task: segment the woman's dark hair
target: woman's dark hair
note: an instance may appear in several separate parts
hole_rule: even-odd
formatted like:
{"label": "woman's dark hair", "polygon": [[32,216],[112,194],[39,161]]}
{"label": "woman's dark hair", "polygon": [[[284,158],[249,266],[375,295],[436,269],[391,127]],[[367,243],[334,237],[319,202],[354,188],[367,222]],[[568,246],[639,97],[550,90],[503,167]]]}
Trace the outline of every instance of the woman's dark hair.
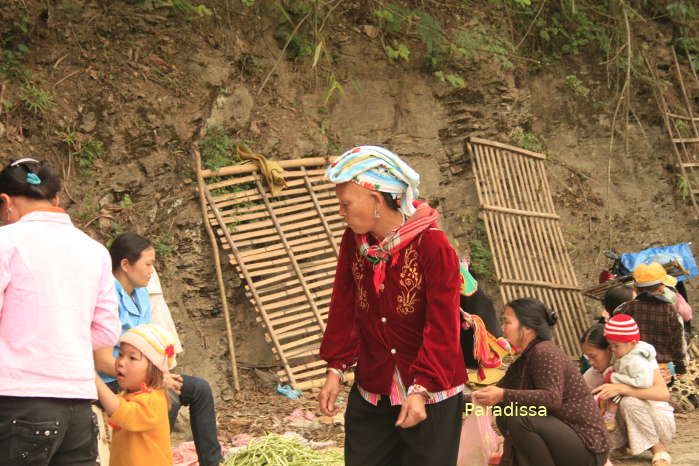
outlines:
{"label": "woman's dark hair", "polygon": [[586,330],[580,338],[580,344],[589,344],[596,348],[601,350],[605,350],[609,347],[609,343],[604,334],[604,324],[597,323],[593,325]]}
{"label": "woman's dark hair", "polygon": [[612,316],[613,311],[622,304],[633,299],[633,291],[628,287],[623,285],[608,289],[604,296],[602,302],[605,309]]}
{"label": "woman's dark hair", "polygon": [[532,298],[521,298],[512,301],[506,306],[512,308],[521,326],[528,327],[535,331],[538,338],[545,340],[552,340],[551,327],[558,321],[558,314],[548,308],[539,300]]}
{"label": "woman's dark hair", "polygon": [[142,252],[152,246],[152,243],[147,239],[135,233],[127,232],[116,237],[112,243],[109,249],[112,261],[112,271],[114,272],[119,269],[122,259],[127,259],[129,264],[133,264],[139,260]]}
{"label": "woman's dark hair", "polygon": [[396,199],[393,197],[391,193],[384,192],[380,192],[380,193],[384,199],[388,207],[394,210],[398,211],[399,209],[398,203]]}
{"label": "woman's dark hair", "polygon": [[60,181],[47,162],[34,160],[29,158],[24,158],[12,162],[5,167],[0,173],[0,194],[6,194],[10,196],[22,196],[30,199],[43,200],[51,200],[57,195],[60,189]]}
{"label": "woman's dark hair", "polygon": [[637,286],[635,287],[638,293],[654,293],[658,291],[665,284],[661,283],[645,287],[639,287]]}

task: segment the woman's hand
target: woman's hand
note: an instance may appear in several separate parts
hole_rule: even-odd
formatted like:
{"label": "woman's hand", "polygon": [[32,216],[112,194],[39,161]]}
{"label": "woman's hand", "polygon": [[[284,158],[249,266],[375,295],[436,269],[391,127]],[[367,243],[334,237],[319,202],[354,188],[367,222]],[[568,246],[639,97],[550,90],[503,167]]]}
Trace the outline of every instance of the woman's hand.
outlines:
{"label": "woman's hand", "polygon": [[426,401],[425,397],[419,393],[413,393],[408,395],[402,407],[395,425],[404,428],[409,428],[414,426],[425,420],[427,416],[425,407]]}
{"label": "woman's hand", "polygon": [[663,367],[659,369],[659,370],[665,384],[669,384],[672,379],[672,374],[669,369],[666,368],[668,367]]}
{"label": "woman's hand", "polygon": [[163,374],[163,382],[166,389],[174,392],[179,395],[181,394],[181,390],[183,382],[183,379],[181,375],[172,373]]}
{"label": "woman's hand", "polygon": [[484,388],[476,391],[472,393],[472,398],[481,405],[486,406],[491,406],[499,403],[503,401],[504,395],[504,389],[496,386],[488,386]]}
{"label": "woman's hand", "polygon": [[612,398],[620,394],[623,395],[628,395],[628,386],[624,384],[603,384],[592,389],[592,393],[598,395],[600,399],[605,400]]}
{"label": "woman's hand", "polygon": [[321,413],[326,416],[334,416],[339,412],[339,408],[336,404],[336,399],[340,391],[340,379],[339,375],[329,370],[326,375],[326,379],[324,385],[319,394],[319,401]]}

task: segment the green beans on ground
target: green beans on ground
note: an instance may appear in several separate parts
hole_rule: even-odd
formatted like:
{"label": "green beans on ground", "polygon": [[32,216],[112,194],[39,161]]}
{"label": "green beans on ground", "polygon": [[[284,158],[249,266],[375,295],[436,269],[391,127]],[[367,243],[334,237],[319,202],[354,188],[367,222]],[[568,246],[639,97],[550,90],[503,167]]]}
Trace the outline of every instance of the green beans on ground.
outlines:
{"label": "green beans on ground", "polygon": [[344,466],[344,458],[341,452],[333,450],[315,450],[309,446],[304,444],[298,439],[270,433],[256,440],[245,448],[227,459],[224,466],[305,466],[309,465]]}

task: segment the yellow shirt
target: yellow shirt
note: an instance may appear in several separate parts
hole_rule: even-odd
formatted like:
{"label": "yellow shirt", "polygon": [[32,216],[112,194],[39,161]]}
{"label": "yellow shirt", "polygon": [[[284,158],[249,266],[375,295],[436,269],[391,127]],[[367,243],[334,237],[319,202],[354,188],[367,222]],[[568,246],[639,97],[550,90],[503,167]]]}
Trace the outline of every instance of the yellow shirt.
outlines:
{"label": "yellow shirt", "polygon": [[118,396],[121,402],[119,409],[109,418],[109,423],[114,427],[110,452],[110,466],[172,466],[172,456],[166,395],[164,390],[147,390]]}

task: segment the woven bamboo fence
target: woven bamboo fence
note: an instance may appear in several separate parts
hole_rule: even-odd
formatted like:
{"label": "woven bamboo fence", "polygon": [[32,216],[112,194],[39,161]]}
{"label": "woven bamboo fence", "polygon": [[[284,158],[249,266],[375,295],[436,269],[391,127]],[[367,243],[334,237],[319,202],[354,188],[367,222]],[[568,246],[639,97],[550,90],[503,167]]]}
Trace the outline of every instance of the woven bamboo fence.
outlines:
{"label": "woven bamboo fence", "polygon": [[532,297],[540,300],[560,314],[554,335],[558,344],[572,357],[579,355],[578,339],[587,324],[582,297],[561,230],[559,217],[555,211],[546,175],[544,155],[500,143],[472,137],[467,139],[467,147],[473,161],[477,192],[489,243],[493,254],[495,270],[504,303],[523,297]]}
{"label": "woven bamboo fence", "polygon": [[341,236],[344,230],[333,185],[323,178],[328,162],[326,158],[308,158],[278,162],[283,168],[287,186],[278,197],[273,197],[255,163],[225,167],[215,171],[199,170],[200,187],[207,221],[217,238],[222,252],[244,280],[246,296],[256,311],[257,319],[266,331],[266,336],[282,368],[277,374],[282,382],[301,390],[321,385],[325,375],[325,362],[317,357],[327,317]]}

